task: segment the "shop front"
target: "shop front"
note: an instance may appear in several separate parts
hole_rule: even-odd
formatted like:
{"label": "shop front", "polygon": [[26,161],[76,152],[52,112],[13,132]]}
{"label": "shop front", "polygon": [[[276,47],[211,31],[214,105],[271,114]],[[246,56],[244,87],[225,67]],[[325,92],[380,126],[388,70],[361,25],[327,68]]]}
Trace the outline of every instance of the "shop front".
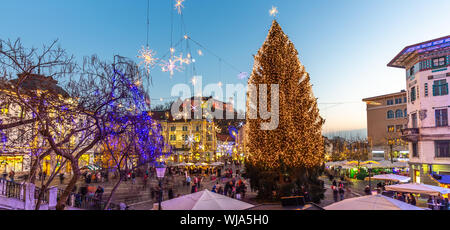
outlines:
{"label": "shop front", "polygon": [[3,173],[8,173],[11,171],[18,172],[22,172],[24,169],[24,156],[22,155],[1,155],[0,158],[0,172]]}

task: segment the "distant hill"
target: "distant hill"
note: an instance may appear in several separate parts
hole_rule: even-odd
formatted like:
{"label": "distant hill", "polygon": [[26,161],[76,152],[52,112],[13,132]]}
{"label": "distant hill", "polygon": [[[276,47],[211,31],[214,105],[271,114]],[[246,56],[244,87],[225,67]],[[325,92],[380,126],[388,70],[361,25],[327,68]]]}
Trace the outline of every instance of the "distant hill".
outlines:
{"label": "distant hill", "polygon": [[363,129],[345,130],[335,131],[324,133],[323,134],[326,138],[341,137],[347,139],[363,139],[367,138],[367,129],[365,128]]}

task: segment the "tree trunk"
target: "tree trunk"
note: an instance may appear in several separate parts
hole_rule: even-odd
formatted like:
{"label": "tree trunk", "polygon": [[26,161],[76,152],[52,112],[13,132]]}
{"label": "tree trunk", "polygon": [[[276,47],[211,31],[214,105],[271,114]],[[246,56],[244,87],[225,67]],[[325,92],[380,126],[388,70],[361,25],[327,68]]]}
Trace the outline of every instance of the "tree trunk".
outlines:
{"label": "tree trunk", "polygon": [[119,180],[113,188],[107,200],[105,205],[104,210],[107,210],[108,209],[111,202],[113,196],[115,192],[120,185],[122,181],[122,177],[120,177]]}
{"label": "tree trunk", "polygon": [[74,174],[69,183],[65,189],[63,193],[58,201],[56,208],[56,210],[64,210],[65,204],[70,194],[74,187],[80,176],[80,172],[78,164],[78,160],[77,159],[70,163],[72,163],[72,170]]}

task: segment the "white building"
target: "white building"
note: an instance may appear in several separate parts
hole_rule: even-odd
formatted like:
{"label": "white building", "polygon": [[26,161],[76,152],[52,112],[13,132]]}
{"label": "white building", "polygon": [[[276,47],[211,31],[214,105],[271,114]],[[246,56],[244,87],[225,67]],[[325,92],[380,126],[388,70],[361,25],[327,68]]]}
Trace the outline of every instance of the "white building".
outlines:
{"label": "white building", "polygon": [[450,36],[440,38],[409,46],[403,49],[387,66],[406,69],[407,109],[407,115],[408,121],[407,128],[402,131],[402,138],[409,142],[410,162],[410,172],[414,182],[421,183],[436,183],[438,180],[431,178],[431,174],[450,175],[450,129],[448,121],[448,115],[450,104],[450,97],[448,87],[450,80]]}

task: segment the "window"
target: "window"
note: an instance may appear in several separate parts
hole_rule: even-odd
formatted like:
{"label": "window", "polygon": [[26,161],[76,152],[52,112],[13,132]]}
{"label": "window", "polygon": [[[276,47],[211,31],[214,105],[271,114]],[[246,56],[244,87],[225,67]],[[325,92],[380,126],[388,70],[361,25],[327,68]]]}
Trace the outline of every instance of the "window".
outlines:
{"label": "window", "polygon": [[439,109],[435,110],[435,115],[436,127],[441,127],[448,126],[448,110],[446,109]]}
{"label": "window", "polygon": [[170,140],[172,141],[176,141],[176,135],[170,135]]}
{"label": "window", "polygon": [[402,98],[396,98],[395,100],[395,104],[401,104],[402,102]]}
{"label": "window", "polygon": [[202,126],[196,126],[196,131],[200,131],[200,127]]}
{"label": "window", "polygon": [[394,126],[392,125],[388,126],[387,125],[388,131],[389,132],[394,132],[395,130],[394,131]]}
{"label": "window", "polygon": [[402,128],[403,130],[403,125],[396,125],[396,130],[397,132],[401,132]]}
{"label": "window", "polygon": [[188,127],[187,126],[183,126],[182,130],[184,131],[188,131]]}
{"label": "window", "polygon": [[1,107],[1,111],[2,115],[8,115],[9,105],[7,104],[3,104]]}
{"label": "window", "polygon": [[186,141],[188,140],[188,135],[183,135],[183,140]]}
{"label": "window", "polygon": [[387,118],[390,119],[394,118],[394,112],[391,110],[390,109],[387,113]]}
{"label": "window", "polygon": [[396,118],[400,118],[403,117],[403,111],[399,109],[397,111],[396,109],[395,116]]}
{"label": "window", "polygon": [[393,100],[387,100],[387,105],[393,105]]}
{"label": "window", "polygon": [[404,116],[406,119],[407,115],[407,109],[404,109]]}
{"label": "window", "polygon": [[450,157],[450,140],[447,140],[443,141],[435,141],[435,156],[438,157]]}
{"label": "window", "polygon": [[407,103],[407,97],[404,97],[403,99],[403,103]]}
{"label": "window", "polygon": [[432,59],[433,68],[437,68],[444,67],[446,65],[446,61],[445,57],[438,57],[440,58],[436,58]]}
{"label": "window", "polygon": [[424,86],[424,96],[427,97],[428,97],[428,83],[425,83]]}
{"label": "window", "polygon": [[412,102],[416,100],[416,88],[414,87],[412,87],[410,93],[411,102]]}
{"label": "window", "polygon": [[409,71],[409,75],[412,76],[415,74],[415,70],[414,66],[412,66]]}
{"label": "window", "polygon": [[171,126],[170,129],[170,131],[176,131],[176,127],[175,126]]}
{"label": "window", "polygon": [[433,96],[434,96],[448,95],[448,82],[447,84],[446,79],[441,79],[443,80],[438,80],[434,81],[433,88]]}
{"label": "window", "polygon": [[417,120],[417,113],[415,113],[411,114],[411,116],[412,128],[416,128],[418,127]]}
{"label": "window", "polygon": [[418,155],[417,142],[413,142],[412,145],[412,153],[413,157],[418,157]]}
{"label": "window", "polygon": [[208,133],[207,137],[207,141],[212,141],[212,135],[209,135]]}

